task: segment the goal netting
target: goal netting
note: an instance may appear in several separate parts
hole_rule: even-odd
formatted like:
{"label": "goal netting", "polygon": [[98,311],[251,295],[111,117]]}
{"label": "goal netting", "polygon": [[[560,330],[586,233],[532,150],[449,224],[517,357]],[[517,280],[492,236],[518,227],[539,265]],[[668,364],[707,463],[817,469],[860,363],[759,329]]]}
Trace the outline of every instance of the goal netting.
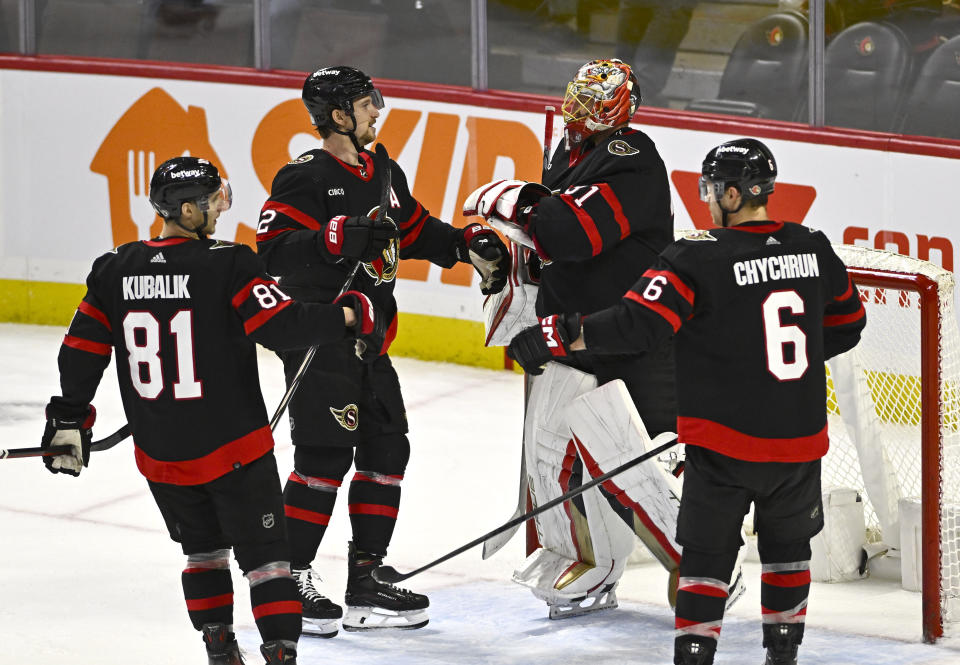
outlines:
{"label": "goal netting", "polygon": [[[954,274],[929,262],[886,251],[838,244],[835,248],[857,284],[867,313],[867,324],[858,347],[828,363],[828,402],[830,449],[822,464],[822,485],[858,489],[863,497],[867,543],[878,543],[900,553],[905,561],[916,558],[921,578],[924,638],[931,641],[941,636],[945,627],[954,634],[960,624],[960,340],[954,308]],[[916,556],[903,550],[915,547],[905,511],[911,501],[919,505],[920,525]]]}

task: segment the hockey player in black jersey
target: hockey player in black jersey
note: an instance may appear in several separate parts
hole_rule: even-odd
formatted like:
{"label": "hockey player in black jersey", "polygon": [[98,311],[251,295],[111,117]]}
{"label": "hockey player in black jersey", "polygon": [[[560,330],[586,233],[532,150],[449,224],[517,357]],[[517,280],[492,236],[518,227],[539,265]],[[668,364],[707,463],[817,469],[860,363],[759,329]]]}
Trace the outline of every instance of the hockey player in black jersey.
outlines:
{"label": "hockey player in black jersey", "polygon": [[[405,409],[398,379],[386,351],[396,332],[397,307],[393,292],[400,259],[419,258],[449,268],[459,261],[473,264],[480,274],[484,294],[503,289],[509,266],[506,248],[494,232],[478,224],[457,229],[435,218],[411,196],[404,173],[392,159],[383,164],[364,148],[376,139],[375,125],[385,102],[365,73],[348,66],[320,68],[306,79],[301,95],[324,146],[304,153],[279,170],[262,211],[257,237],[259,251],[270,272],[291,295],[307,302],[330,302],[359,261],[353,287],[367,295],[392,321],[381,355],[369,364],[358,361],[348,342],[320,348],[290,404],[291,435],[295,446],[294,467],[285,486],[284,497],[294,573],[300,585],[305,633],[329,637],[335,634],[343,609],[317,591],[311,566],[330,518],[338,491],[351,465],[355,465],[348,496],[353,539],[348,548],[347,613],[342,622],[345,629],[418,628],[427,624],[428,597],[377,582],[371,575],[386,555],[398,514],[402,481],[410,452]],[[281,353],[289,384],[302,363],[303,351]],[[377,210],[387,169],[391,183],[388,211]],[[385,231],[387,219],[396,224],[391,234]]]}
{"label": "hockey player in black jersey", "polygon": [[[543,185],[518,181],[495,181],[476,190],[466,201],[463,213],[481,215],[489,221],[518,225],[529,237],[536,249],[539,289],[535,310],[539,317],[551,313],[590,313],[615,304],[674,238],[670,188],[665,165],[649,135],[628,125],[641,99],[641,91],[630,66],[616,59],[590,61],[582,66],[567,87],[562,107],[566,135],[544,172]],[[676,409],[672,344],[667,340],[654,351],[642,356],[628,351],[615,355],[580,354],[563,362],[596,377],[598,385],[622,378],[638,411],[652,434],[676,430]],[[581,593],[565,581],[563,590],[539,587],[539,581],[527,584],[552,607],[564,605],[570,595],[585,608],[601,608],[594,598],[582,598],[615,588],[627,556],[615,556],[612,571],[598,588]],[[582,506],[580,514],[562,529],[576,534],[565,556],[580,559],[578,541],[599,537],[585,532],[590,523]],[[631,528],[639,528],[646,521],[608,496],[610,505]],[[675,571],[679,555],[669,548],[657,556],[667,568]],[[577,486],[582,475],[582,462],[574,461],[569,487]],[[541,502],[553,497],[545,487],[535,493]],[[657,533],[640,533],[646,544],[660,539]],[[539,520],[538,530],[551,529],[546,520]],[[596,583],[580,578],[587,588]],[[597,529],[603,529],[600,520],[594,520]],[[528,449],[537,445],[525,441]]]}
{"label": "hockey player in black jersey", "polygon": [[365,295],[349,291],[335,304],[303,304],[292,300],[272,279],[255,253],[243,245],[209,239],[221,212],[230,206],[229,187],[208,160],[179,156],[162,164],[151,178],[150,201],[165,221],[160,237],[121,245],[95,260],[87,281],[87,290],[60,348],[59,361],[62,395],[50,399],[42,446],[71,444],[72,454],[43,458],[51,472],[78,475],[88,463],[95,411],[91,403],[114,348],[121,396],[134,442],[137,466],[146,479],[173,540],[180,543],[188,561],[181,578],[189,616],[195,628],[203,633],[210,664],[234,665],[244,663],[233,634],[233,591],[229,566],[230,548],[249,582],[253,613],[264,643],[261,649],[267,663],[296,664],[296,643],[301,631],[301,606],[290,568],[274,444],[259,385],[255,342],[277,350],[361,338],[371,350],[381,346],[387,326]]}
{"label": "hockey player in black jersey", "polygon": [[598,353],[642,352],[674,334],[676,338],[679,438],[688,451],[676,541],[683,545],[676,613],[675,665],[708,665],[713,663],[742,521],[752,501],[762,568],[761,597],[766,665],[795,665],[803,634],[810,580],[810,540],[823,526],[819,464],[828,447],[824,360],[855,347],[867,320],[856,287],[824,234],[797,224],[769,221],[765,207],[777,173],[773,155],[762,142],[742,138],[716,146],[703,161],[700,189],[718,229],[696,233],[671,245],[615,306],[582,318],[576,315],[551,316],[515,337],[509,352],[530,372],[548,360],[586,349]]}

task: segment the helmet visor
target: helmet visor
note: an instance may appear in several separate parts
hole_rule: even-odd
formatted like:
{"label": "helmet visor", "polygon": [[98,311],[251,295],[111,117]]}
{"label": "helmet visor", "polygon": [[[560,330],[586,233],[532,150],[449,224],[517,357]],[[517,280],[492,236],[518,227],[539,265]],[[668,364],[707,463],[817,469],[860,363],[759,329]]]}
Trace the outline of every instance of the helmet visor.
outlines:
{"label": "helmet visor", "polygon": [[198,204],[199,209],[204,212],[215,210],[219,212],[224,212],[230,209],[232,202],[232,189],[230,183],[225,179],[221,179],[221,183],[220,187],[205,198],[200,200]]}
{"label": "helmet visor", "polygon": [[384,99],[381,92],[377,88],[373,88],[369,94],[371,98],[371,102],[377,110],[382,110],[385,106]]}
{"label": "helmet visor", "polygon": [[723,197],[724,189],[724,183],[720,181],[715,181],[705,176],[701,175],[698,182],[700,199],[705,202],[713,201],[718,201]]}

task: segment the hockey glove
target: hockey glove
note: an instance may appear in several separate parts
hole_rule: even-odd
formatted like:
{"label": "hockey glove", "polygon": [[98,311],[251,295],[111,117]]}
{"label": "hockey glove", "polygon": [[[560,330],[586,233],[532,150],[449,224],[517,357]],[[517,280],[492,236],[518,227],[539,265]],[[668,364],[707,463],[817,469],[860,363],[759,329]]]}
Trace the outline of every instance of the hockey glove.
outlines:
{"label": "hockey glove", "polygon": [[358,259],[364,262],[369,262],[379,258],[382,254],[398,236],[398,229],[389,217],[382,221],[363,216],[345,216],[341,215],[331,218],[317,238],[322,237],[322,242],[326,251],[332,256]]}
{"label": "hockey glove", "polygon": [[569,345],[581,335],[581,317],[579,313],[571,314],[552,315],[539,319],[540,323],[524,329],[513,338],[507,350],[508,356],[518,362],[528,374],[538,375],[543,372],[543,365],[548,361],[568,356],[570,352]]}
{"label": "hockey glove", "polygon": [[494,231],[479,224],[475,224],[461,229],[462,237],[456,242],[456,254],[459,261],[472,264],[481,277],[481,292],[485,295],[498,293],[506,286],[510,264],[509,250]]}
{"label": "hockey glove", "polygon": [[352,329],[356,337],[355,352],[358,358],[365,362],[372,362],[384,352],[387,328],[384,316],[376,310],[369,298],[364,294],[358,291],[346,291],[334,300],[334,304],[339,304],[353,309],[356,317],[356,323]]}
{"label": "hockey glove", "polygon": [[92,427],[96,418],[96,410],[91,404],[78,414],[64,417],[52,416],[52,406],[48,405],[46,412],[47,420],[40,447],[47,448],[57,445],[68,445],[72,447],[72,452],[60,455],[42,457],[44,464],[52,473],[64,473],[78,477],[82,468],[88,466],[92,436]]}
{"label": "hockey glove", "polygon": [[543,185],[519,180],[499,180],[488,183],[473,191],[464,202],[463,211],[464,216],[478,215],[486,219],[495,218],[499,220],[517,224],[522,227],[526,227],[530,207],[535,205],[542,197],[551,195],[551,191]]}

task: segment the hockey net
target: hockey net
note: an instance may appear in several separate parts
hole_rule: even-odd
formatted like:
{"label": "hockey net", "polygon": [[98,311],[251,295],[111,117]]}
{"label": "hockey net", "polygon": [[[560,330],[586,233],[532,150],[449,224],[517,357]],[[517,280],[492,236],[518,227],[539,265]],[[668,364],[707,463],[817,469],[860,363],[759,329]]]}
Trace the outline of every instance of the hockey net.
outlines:
{"label": "hockey net", "polygon": [[945,626],[952,636],[960,630],[960,339],[954,309],[954,274],[929,262],[885,251],[839,244],[835,248],[858,286],[867,314],[867,324],[858,347],[828,363],[828,407],[830,450],[822,465],[822,485],[857,489],[863,498],[867,541],[895,551],[913,544],[900,541],[904,501],[919,501],[922,537],[917,558],[921,581],[924,640],[932,641],[943,635]]}

